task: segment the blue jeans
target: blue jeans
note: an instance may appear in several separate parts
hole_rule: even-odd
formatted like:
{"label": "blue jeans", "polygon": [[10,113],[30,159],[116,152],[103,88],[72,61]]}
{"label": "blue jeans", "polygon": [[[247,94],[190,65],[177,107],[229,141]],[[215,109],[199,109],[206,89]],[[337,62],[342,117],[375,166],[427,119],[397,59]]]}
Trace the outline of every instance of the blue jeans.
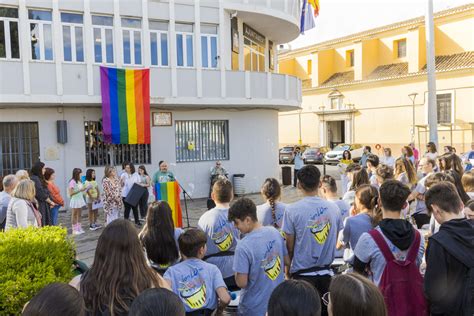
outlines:
{"label": "blue jeans", "polygon": [[50,209],[51,212],[52,224],[53,225],[55,226],[58,225],[58,214],[60,207],[59,205],[56,206]]}

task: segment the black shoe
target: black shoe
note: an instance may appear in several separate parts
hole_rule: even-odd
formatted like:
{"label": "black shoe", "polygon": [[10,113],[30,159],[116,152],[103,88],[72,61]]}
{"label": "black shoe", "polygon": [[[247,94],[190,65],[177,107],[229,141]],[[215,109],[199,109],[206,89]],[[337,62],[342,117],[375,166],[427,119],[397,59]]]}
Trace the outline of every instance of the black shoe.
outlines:
{"label": "black shoe", "polygon": [[141,227],[143,225],[139,222],[135,222],[135,224],[137,227]]}

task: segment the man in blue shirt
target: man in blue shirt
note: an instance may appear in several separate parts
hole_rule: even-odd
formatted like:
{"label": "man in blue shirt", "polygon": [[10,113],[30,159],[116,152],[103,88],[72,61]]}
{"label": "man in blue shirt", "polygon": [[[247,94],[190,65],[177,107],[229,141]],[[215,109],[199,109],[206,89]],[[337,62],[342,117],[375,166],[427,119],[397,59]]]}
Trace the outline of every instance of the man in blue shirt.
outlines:
{"label": "man in blue shirt", "polygon": [[360,160],[360,164],[363,168],[367,168],[366,164],[368,156],[371,154],[371,147],[369,146],[364,146],[363,151],[363,153]]}
{"label": "man in blue shirt", "polygon": [[293,178],[294,187],[297,187],[297,174],[302,167],[303,169],[304,164],[303,157],[302,159],[301,149],[298,147],[296,147],[294,153],[294,180]]}

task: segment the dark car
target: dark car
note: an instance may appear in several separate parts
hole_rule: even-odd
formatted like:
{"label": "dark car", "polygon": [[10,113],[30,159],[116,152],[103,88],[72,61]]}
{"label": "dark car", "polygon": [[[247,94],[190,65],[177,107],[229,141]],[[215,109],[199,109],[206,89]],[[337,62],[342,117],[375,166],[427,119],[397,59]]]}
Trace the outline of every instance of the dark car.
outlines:
{"label": "dark car", "polygon": [[301,152],[304,152],[308,146],[309,145],[292,145],[294,146],[289,145],[291,146],[286,146],[280,149],[279,152],[279,160],[280,164],[290,164],[294,162],[294,152],[297,147],[301,149]]}
{"label": "dark car", "polygon": [[326,147],[311,147],[306,149],[302,155],[303,160],[305,164],[322,164],[324,159],[324,155],[330,150]]}

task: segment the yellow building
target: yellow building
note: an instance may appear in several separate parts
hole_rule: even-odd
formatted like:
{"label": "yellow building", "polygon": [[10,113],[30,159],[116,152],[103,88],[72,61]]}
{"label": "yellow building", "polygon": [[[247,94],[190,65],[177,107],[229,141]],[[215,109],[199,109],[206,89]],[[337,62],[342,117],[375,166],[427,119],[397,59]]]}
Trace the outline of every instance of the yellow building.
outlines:
{"label": "yellow building", "polygon": [[[417,146],[424,151],[428,137],[426,53],[424,16],[316,44],[308,47],[279,53],[279,72],[297,76],[302,79],[303,102],[301,111],[283,112],[279,114],[279,145],[298,143],[300,136],[299,125],[301,121],[301,139],[304,144],[330,146],[342,142],[391,147],[395,157],[399,155],[399,150],[414,138]],[[468,150],[474,137],[474,6],[471,4],[439,12],[434,15],[435,31],[436,78],[439,146],[453,144],[459,153]]]}

